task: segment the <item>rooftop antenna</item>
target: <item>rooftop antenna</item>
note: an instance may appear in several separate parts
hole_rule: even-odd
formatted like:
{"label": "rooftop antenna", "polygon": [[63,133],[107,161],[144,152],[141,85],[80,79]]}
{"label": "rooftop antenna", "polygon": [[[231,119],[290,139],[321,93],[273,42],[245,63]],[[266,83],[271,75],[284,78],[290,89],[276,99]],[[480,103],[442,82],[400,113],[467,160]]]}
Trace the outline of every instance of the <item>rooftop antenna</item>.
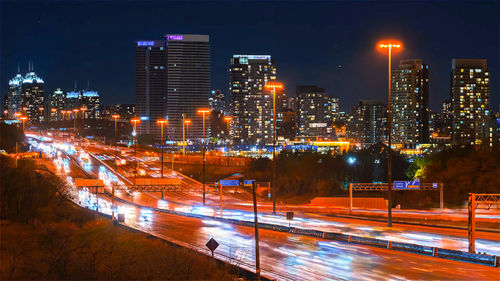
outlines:
{"label": "rooftop antenna", "polygon": [[87,90],[90,90],[89,83],[90,83],[88,79],[87,84]]}
{"label": "rooftop antenna", "polygon": [[20,65],[18,61],[18,73],[20,73]]}
{"label": "rooftop antenna", "polygon": [[75,78],[75,84],[74,89],[76,92],[77,87],[77,83]]}

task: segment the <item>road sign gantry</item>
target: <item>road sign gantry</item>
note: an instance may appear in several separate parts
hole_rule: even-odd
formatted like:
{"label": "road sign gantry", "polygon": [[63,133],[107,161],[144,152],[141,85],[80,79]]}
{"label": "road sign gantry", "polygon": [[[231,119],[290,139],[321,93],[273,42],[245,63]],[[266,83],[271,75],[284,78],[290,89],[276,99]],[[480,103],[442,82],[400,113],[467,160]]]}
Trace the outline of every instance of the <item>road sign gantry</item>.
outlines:
{"label": "road sign gantry", "polygon": [[[414,181],[402,182],[394,181],[394,185],[391,189],[395,191],[418,190],[440,191],[440,209],[444,209],[443,192],[443,183],[424,183],[420,182]],[[388,187],[388,183],[350,183],[349,186],[349,192],[350,212],[353,208],[353,191],[387,191]],[[396,189],[395,186],[401,187]]]}

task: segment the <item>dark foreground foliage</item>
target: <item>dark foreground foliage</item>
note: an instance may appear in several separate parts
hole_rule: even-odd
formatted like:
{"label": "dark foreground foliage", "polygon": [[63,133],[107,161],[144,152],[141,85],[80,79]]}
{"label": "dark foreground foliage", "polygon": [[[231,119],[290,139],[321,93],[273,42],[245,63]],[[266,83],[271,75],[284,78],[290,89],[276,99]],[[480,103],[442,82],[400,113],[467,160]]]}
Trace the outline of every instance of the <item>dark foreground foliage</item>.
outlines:
{"label": "dark foreground foliage", "polygon": [[140,233],[132,233],[112,224],[109,220],[99,218],[89,211],[76,206],[66,199],[65,187],[53,174],[36,166],[30,161],[20,161],[18,168],[9,167],[5,158],[0,158],[1,215],[0,280],[146,280],[230,280],[231,276],[228,271],[215,264],[207,257],[192,251],[166,244],[159,240],[150,238]]}

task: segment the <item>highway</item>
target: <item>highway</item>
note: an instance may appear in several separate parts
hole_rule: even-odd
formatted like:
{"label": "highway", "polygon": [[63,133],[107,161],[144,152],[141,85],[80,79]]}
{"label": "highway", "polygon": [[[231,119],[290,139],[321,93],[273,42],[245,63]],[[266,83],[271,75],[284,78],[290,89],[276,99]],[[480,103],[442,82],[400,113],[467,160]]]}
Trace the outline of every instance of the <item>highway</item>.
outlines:
{"label": "highway", "polygon": [[[395,224],[392,228],[388,228],[384,222],[371,221],[332,217],[306,212],[298,212],[291,225],[296,227],[317,229],[323,231],[338,232],[355,235],[417,244],[421,245],[468,251],[467,230],[444,228],[439,228],[427,226]],[[221,216],[218,210],[219,202],[219,194],[207,194],[207,207],[192,207],[201,205],[201,192],[165,192],[165,197],[162,201],[158,194],[145,194],[137,193],[134,197],[134,202],[142,205],[179,211],[201,213],[208,215]],[[241,193],[233,193],[231,188],[223,194],[224,208],[223,217],[252,221],[253,217],[250,193],[243,190],[237,190]],[[489,232],[477,231],[476,251],[500,256],[500,232]],[[261,212],[259,220],[263,222],[285,225],[290,223],[286,220],[283,211],[276,216],[271,216],[271,206],[269,202],[260,199],[260,206]],[[105,146],[98,145],[86,149],[111,167],[114,157],[114,150],[106,149]],[[126,174],[133,174],[134,167],[133,149],[122,149],[121,157],[126,157],[128,165],[120,166],[118,172],[122,171]],[[200,188],[201,183],[165,168],[164,177],[183,177],[183,186]],[[140,162],[139,167],[145,171],[147,177],[159,177],[159,163],[144,163]],[[101,163],[95,163],[96,167]],[[130,198],[122,197],[129,200]]]}
{"label": "highway", "polygon": [[[404,279],[473,279],[477,280],[498,279],[500,272],[498,268],[431,257],[422,255],[349,244],[278,232],[261,230],[261,261],[263,272],[267,276],[279,279],[306,280],[356,279],[371,280]],[[216,252],[216,257],[248,267],[253,267],[253,228],[232,225],[213,220],[204,220],[156,212],[126,204],[118,203],[119,212],[125,212],[126,224],[136,228],[181,244],[205,250],[203,245],[213,236],[221,245]],[[165,200],[159,200],[150,194],[140,194],[134,197],[134,202],[146,205],[154,202],[156,207],[169,208],[190,208],[190,211],[218,214],[215,208],[187,207],[188,204],[175,204]],[[65,160],[67,156],[61,154],[55,155],[52,167],[57,174],[71,182],[71,178],[82,177],[82,173],[73,161]],[[82,191],[78,193],[78,203],[93,208],[95,200],[92,195]],[[352,222],[334,222],[330,225],[322,219],[323,227],[339,227],[340,232],[346,228],[338,224],[346,224],[353,229],[361,229],[367,225],[351,226]],[[109,172],[104,172],[97,162],[86,166],[87,171],[109,178]],[[99,195],[100,209],[110,214],[109,197]],[[249,213],[242,211],[228,210],[222,215],[244,217]],[[260,214],[260,220],[277,219],[266,214]],[[303,223],[312,223],[312,218],[303,218]],[[183,194],[177,194],[178,199],[182,199]],[[357,224],[369,224],[365,220]],[[188,198],[197,198],[192,193]],[[432,233],[430,235],[442,236],[443,235]],[[401,232],[408,232],[404,228]]]}

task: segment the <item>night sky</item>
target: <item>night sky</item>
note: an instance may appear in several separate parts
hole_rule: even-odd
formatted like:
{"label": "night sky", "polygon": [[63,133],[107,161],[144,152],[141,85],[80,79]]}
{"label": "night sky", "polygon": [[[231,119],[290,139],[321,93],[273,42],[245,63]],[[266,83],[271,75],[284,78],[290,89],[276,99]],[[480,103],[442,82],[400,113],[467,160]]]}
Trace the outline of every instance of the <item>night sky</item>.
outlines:
{"label": "night sky", "polygon": [[232,54],[272,54],[277,66],[279,80],[284,82],[289,94],[295,95],[295,85],[311,84],[326,88],[328,94],[340,98],[341,109],[349,112],[351,106],[360,99],[372,99],[387,100],[387,57],[377,52],[375,46],[378,40],[389,37],[400,39],[405,46],[402,52],[393,57],[395,68],[399,59],[422,58],[430,67],[430,101],[432,110],[438,110],[442,101],[449,98],[449,78],[452,58],[487,58],[491,76],[491,90],[492,110],[498,110],[500,81],[499,77],[500,55],[500,5],[498,1],[482,2],[436,2],[431,1],[403,2],[388,1],[375,3],[366,1],[348,2],[237,2],[192,2],[188,3],[151,1],[146,3],[125,1],[85,2],[41,1],[37,2],[1,1],[1,92],[6,95],[9,79],[16,75],[18,63],[22,72],[27,72],[28,60],[33,61],[35,70],[46,82],[46,93],[52,93],[58,86],[66,91],[73,89],[75,79],[80,89],[85,88],[90,80],[90,87],[100,92],[103,104],[124,103],[135,103],[134,71],[135,40],[160,39],[167,33],[209,34],[211,43],[212,88],[228,92],[228,64]]}

